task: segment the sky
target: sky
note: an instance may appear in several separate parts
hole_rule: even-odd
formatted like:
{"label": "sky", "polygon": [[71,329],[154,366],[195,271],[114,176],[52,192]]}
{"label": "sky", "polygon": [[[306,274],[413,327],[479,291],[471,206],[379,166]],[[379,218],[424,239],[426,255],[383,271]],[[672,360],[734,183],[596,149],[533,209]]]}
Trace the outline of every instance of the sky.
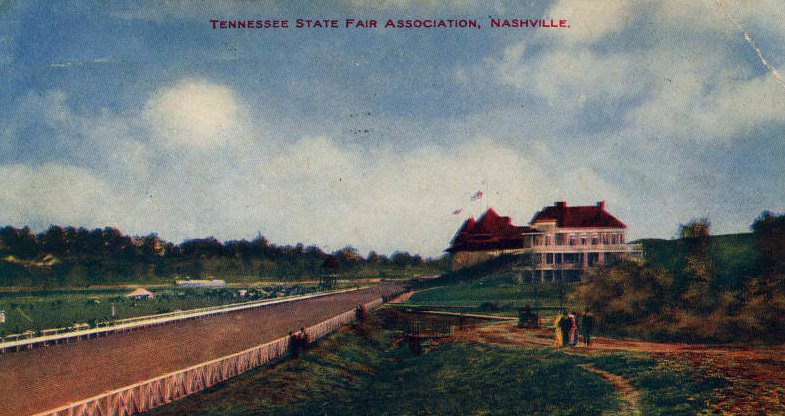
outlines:
{"label": "sky", "polygon": [[[44,230],[51,224],[93,227],[112,226],[135,236],[153,233],[171,241],[212,236],[222,240],[252,238],[260,233],[277,244],[317,244],[329,252],[351,244],[362,252],[403,250],[439,257],[458,227],[470,215],[479,216],[489,205],[522,226],[542,207],[564,200],[570,205],[590,205],[604,199],[607,210],[627,224],[629,238],[673,238],[680,224],[702,216],[711,219],[714,234],[745,232],[762,210],[785,211],[785,86],[777,71],[785,71],[785,3],[778,0],[610,1],[565,0],[528,2],[482,1],[349,0],[325,2],[247,1],[118,1],[0,1],[0,223]],[[476,19],[480,29],[213,29],[209,19],[287,19],[293,27],[296,18],[325,19],[399,19]],[[490,28],[490,18],[566,20],[570,28]],[[470,201],[479,189],[485,194],[482,200]]]}

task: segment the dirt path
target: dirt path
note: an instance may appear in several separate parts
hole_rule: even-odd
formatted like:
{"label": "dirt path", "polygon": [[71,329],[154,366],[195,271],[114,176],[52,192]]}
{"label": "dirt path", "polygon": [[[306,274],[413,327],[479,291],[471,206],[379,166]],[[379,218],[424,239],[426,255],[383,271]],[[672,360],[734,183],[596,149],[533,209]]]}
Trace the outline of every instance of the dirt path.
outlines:
{"label": "dirt path", "polygon": [[388,302],[388,303],[395,304],[400,304],[407,303],[408,301],[415,292],[410,290],[410,291],[402,293]]}
{"label": "dirt path", "polygon": [[642,413],[639,406],[640,396],[640,392],[633,387],[626,379],[618,375],[601,370],[594,367],[590,364],[582,364],[580,367],[608,381],[618,390],[621,401],[620,414],[634,416],[640,416]]}
{"label": "dirt path", "polygon": [[[727,387],[716,392],[716,398],[709,407],[712,412],[722,414],[785,414],[785,345],[771,347],[727,345],[697,345],[678,343],[665,343],[594,337],[591,348],[580,347],[565,349],[570,354],[592,355],[619,352],[639,352],[648,354],[662,364],[675,370],[686,367],[701,369],[707,376],[724,378],[728,383]],[[474,330],[456,333],[455,337],[460,340],[500,344],[555,348],[553,329],[530,330],[517,328],[514,323],[505,323],[481,327]]]}

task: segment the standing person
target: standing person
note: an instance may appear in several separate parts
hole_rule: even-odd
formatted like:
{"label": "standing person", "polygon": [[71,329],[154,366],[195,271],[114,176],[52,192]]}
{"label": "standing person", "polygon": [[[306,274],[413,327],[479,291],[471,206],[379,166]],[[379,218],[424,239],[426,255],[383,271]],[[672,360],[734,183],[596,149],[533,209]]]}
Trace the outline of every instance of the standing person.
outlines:
{"label": "standing person", "polygon": [[299,357],[299,337],[296,335],[291,331],[289,331],[289,346],[291,354],[291,357],[295,359]]}
{"label": "standing person", "polygon": [[298,344],[301,349],[302,353],[305,354],[309,343],[308,336],[304,328],[305,327],[301,327],[299,332],[298,335]]}
{"label": "standing person", "polygon": [[530,305],[526,305],[519,311],[518,328],[533,328],[532,321],[532,314]]}
{"label": "standing person", "polygon": [[569,344],[571,347],[575,347],[577,343],[577,322],[575,312],[571,311],[568,316],[570,321],[569,336]]}
{"label": "standing person", "polygon": [[561,312],[559,312],[556,316],[554,321],[555,337],[555,345],[557,348],[561,347],[563,343],[561,325],[561,321],[563,316]]}
{"label": "standing person", "polygon": [[582,331],[582,324],[583,314],[580,312],[576,311],[575,313],[576,325],[576,331],[574,343],[575,347],[579,343],[580,337],[580,336],[583,332]]}
{"label": "standing person", "polygon": [[591,335],[593,328],[595,324],[595,320],[593,316],[587,307],[582,319],[581,324],[582,333],[585,347],[590,347],[591,341]]}
{"label": "standing person", "polygon": [[570,331],[572,327],[572,321],[569,316],[563,313],[559,322],[559,326],[561,330],[562,346],[566,347],[569,345],[570,337]]}

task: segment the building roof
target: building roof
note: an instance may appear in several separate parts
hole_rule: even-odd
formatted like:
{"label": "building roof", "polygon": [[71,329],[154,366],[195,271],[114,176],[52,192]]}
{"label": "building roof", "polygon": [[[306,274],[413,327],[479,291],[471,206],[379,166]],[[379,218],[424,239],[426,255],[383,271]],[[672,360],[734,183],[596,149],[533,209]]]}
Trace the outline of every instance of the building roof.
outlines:
{"label": "building roof", "polygon": [[580,206],[570,207],[563,201],[559,201],[552,206],[548,206],[537,212],[528,226],[519,226],[513,225],[510,217],[500,216],[490,207],[477,221],[472,217],[468,218],[457,231],[446,251],[450,252],[473,251],[505,250],[523,248],[525,243],[523,236],[527,234],[540,233],[536,226],[542,223],[556,223],[556,227],[573,228],[626,228],[625,224],[606,211],[604,201],[600,201],[594,206]]}
{"label": "building roof", "polygon": [[479,251],[497,249],[511,249],[523,247],[522,233],[537,231],[527,226],[517,226],[512,224],[510,217],[498,215],[491,207],[476,222],[472,216],[463,223],[451,242],[451,246],[447,251],[453,252],[458,251]]}
{"label": "building roof", "polygon": [[534,215],[530,224],[535,225],[539,222],[547,222],[556,221],[558,227],[575,228],[626,228],[625,224],[609,213],[605,209],[604,201],[599,202],[593,206],[567,206],[566,201],[560,201],[551,206],[545,207]]}

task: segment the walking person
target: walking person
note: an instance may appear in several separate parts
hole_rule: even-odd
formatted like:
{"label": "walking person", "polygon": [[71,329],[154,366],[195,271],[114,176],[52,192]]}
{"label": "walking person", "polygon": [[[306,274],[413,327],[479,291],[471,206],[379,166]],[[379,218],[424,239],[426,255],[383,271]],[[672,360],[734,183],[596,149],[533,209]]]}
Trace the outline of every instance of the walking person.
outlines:
{"label": "walking person", "polygon": [[577,322],[575,312],[571,311],[568,316],[570,321],[569,338],[569,346],[574,347],[577,345]]}
{"label": "walking person", "polygon": [[555,330],[555,346],[558,348],[562,346],[563,344],[562,334],[561,323],[563,316],[562,312],[560,312],[556,315],[553,326]]}
{"label": "walking person", "polygon": [[299,337],[291,331],[289,333],[289,345],[291,356],[291,357],[295,359],[299,357]]}
{"label": "walking person", "polygon": [[308,336],[304,328],[305,327],[301,327],[299,332],[298,335],[298,345],[300,348],[303,355],[307,352],[308,342],[309,344]]}
{"label": "walking person", "polygon": [[587,307],[581,321],[581,328],[585,347],[589,348],[591,343],[591,334],[593,330],[595,323],[595,319]]}
{"label": "walking person", "polygon": [[561,334],[562,344],[563,347],[568,347],[570,340],[570,331],[572,327],[573,323],[569,316],[563,313],[559,322],[559,326],[561,330]]}

